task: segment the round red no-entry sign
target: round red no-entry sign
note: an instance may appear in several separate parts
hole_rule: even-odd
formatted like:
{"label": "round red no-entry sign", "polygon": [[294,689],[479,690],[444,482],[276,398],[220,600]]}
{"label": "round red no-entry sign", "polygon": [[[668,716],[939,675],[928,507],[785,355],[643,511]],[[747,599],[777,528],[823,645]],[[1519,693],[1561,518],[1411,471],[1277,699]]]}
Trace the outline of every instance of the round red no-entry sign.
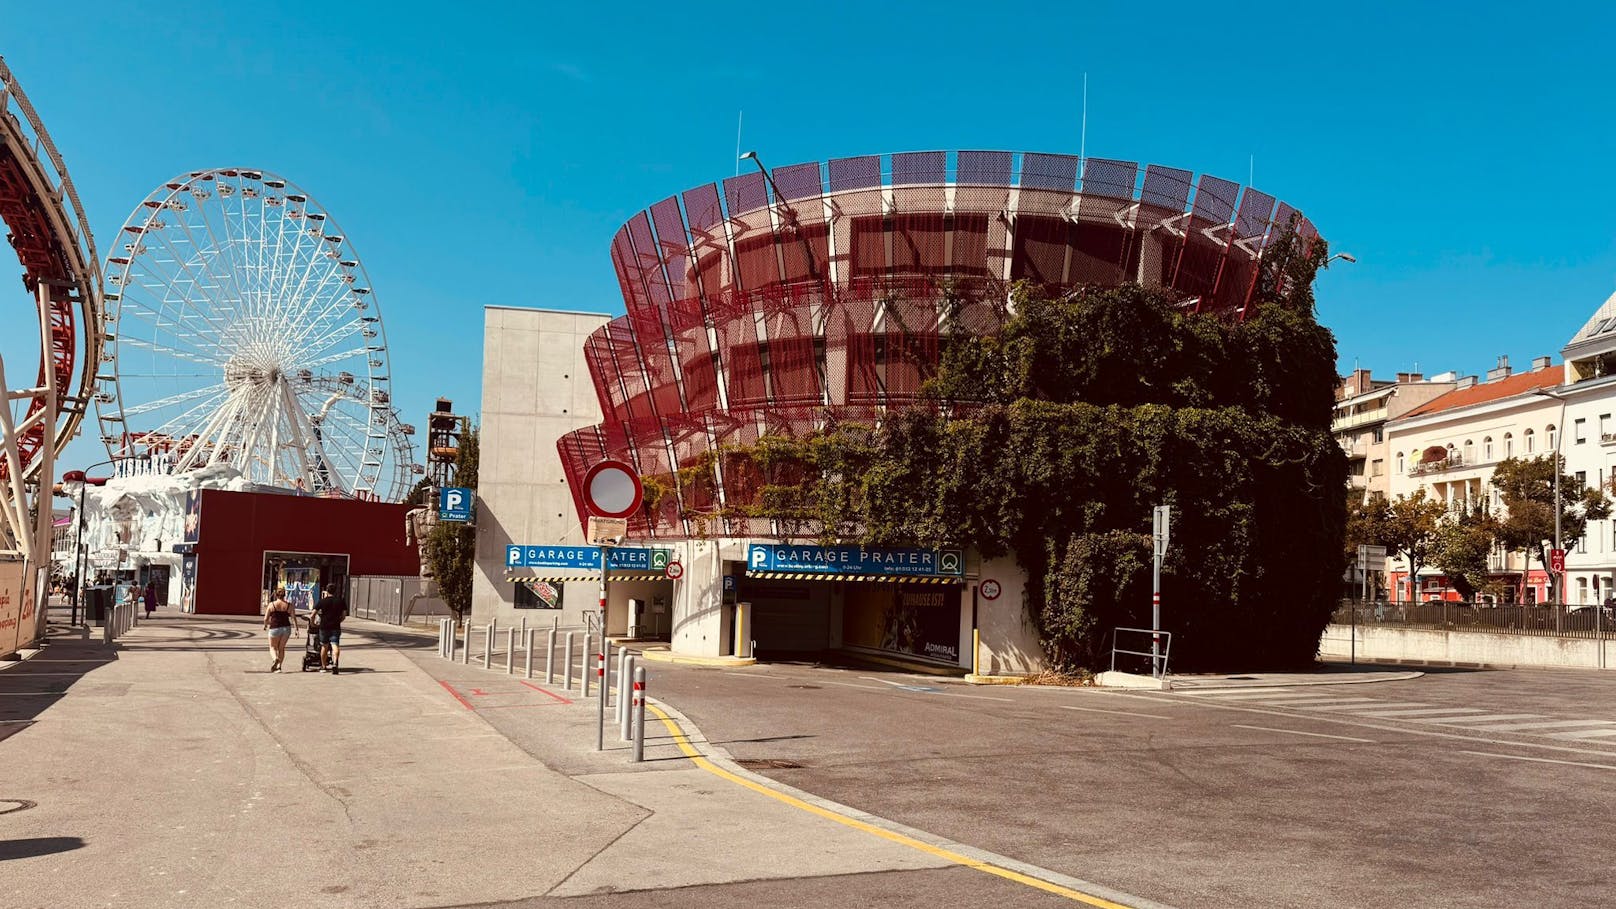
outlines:
{"label": "round red no-entry sign", "polygon": [[677,580],[682,577],[684,570],[680,562],[675,560],[669,562],[665,568],[665,576],[671,580]]}
{"label": "round red no-entry sign", "polygon": [[984,599],[991,601],[997,599],[1002,593],[1001,583],[993,579],[986,579],[979,585],[979,590]]}
{"label": "round red no-entry sign", "polygon": [[640,508],[643,498],[643,489],[639,476],[632,466],[617,460],[604,460],[591,467],[584,478],[584,502],[589,511],[596,516],[612,518],[627,518]]}

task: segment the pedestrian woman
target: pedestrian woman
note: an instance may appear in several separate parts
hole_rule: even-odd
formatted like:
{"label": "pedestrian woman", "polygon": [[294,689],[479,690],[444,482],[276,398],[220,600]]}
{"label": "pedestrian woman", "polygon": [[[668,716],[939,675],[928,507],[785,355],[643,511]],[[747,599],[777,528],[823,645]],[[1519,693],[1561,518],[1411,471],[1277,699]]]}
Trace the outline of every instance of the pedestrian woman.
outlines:
{"label": "pedestrian woman", "polygon": [[155,582],[149,580],[143,591],[143,600],[147,618],[150,619],[154,611],[157,607],[157,596]]}
{"label": "pedestrian woman", "polygon": [[284,588],[277,588],[274,593],[274,597],[267,608],[264,620],[264,626],[268,631],[270,649],[274,658],[270,668],[271,672],[279,671],[284,659],[287,642],[291,635],[294,613],[292,605],[286,600]]}

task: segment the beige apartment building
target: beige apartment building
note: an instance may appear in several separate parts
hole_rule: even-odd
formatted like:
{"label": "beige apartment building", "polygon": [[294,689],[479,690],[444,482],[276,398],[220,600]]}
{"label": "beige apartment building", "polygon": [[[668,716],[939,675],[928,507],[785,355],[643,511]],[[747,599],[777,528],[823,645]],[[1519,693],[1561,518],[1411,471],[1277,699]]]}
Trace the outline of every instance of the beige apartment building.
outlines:
{"label": "beige apartment building", "polygon": [[1457,387],[1456,377],[1449,372],[1426,379],[1421,373],[1398,373],[1395,380],[1374,380],[1370,370],[1358,369],[1339,380],[1331,430],[1346,453],[1349,461],[1349,481],[1354,489],[1361,491],[1365,499],[1375,491],[1390,497],[1390,450],[1386,440],[1385,428],[1388,421],[1398,418]]}

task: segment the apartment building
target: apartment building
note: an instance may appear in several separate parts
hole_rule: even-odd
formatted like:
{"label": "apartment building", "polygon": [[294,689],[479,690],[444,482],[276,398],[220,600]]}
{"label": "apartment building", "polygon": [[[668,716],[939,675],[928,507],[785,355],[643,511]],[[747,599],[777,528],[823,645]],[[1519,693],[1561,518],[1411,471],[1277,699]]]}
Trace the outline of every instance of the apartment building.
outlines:
{"label": "apartment building", "polygon": [[1349,463],[1349,480],[1353,488],[1362,492],[1365,500],[1374,492],[1390,496],[1390,451],[1386,438],[1385,427],[1388,421],[1399,418],[1418,407],[1456,388],[1456,376],[1450,372],[1426,378],[1418,372],[1396,374],[1395,380],[1374,379],[1370,370],[1358,369],[1339,379],[1331,429],[1347,455]]}

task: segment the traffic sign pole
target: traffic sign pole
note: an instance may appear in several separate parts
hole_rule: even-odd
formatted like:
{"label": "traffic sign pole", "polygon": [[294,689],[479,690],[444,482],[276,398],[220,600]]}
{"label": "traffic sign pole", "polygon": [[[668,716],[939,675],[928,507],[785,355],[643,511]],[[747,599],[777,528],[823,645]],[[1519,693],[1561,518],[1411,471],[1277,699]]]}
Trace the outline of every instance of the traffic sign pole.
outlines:
{"label": "traffic sign pole", "polygon": [[1170,527],[1170,505],[1155,506],[1153,514],[1152,639],[1152,673],[1154,678],[1161,678],[1163,674],[1160,647],[1161,618],[1160,614],[1161,598],[1161,567],[1168,546]]}
{"label": "traffic sign pole", "polygon": [[608,571],[610,547],[600,546],[601,568],[599,591],[600,639],[596,669],[599,685],[597,740],[597,751],[604,751],[604,724],[608,685],[605,673],[607,640]]}

